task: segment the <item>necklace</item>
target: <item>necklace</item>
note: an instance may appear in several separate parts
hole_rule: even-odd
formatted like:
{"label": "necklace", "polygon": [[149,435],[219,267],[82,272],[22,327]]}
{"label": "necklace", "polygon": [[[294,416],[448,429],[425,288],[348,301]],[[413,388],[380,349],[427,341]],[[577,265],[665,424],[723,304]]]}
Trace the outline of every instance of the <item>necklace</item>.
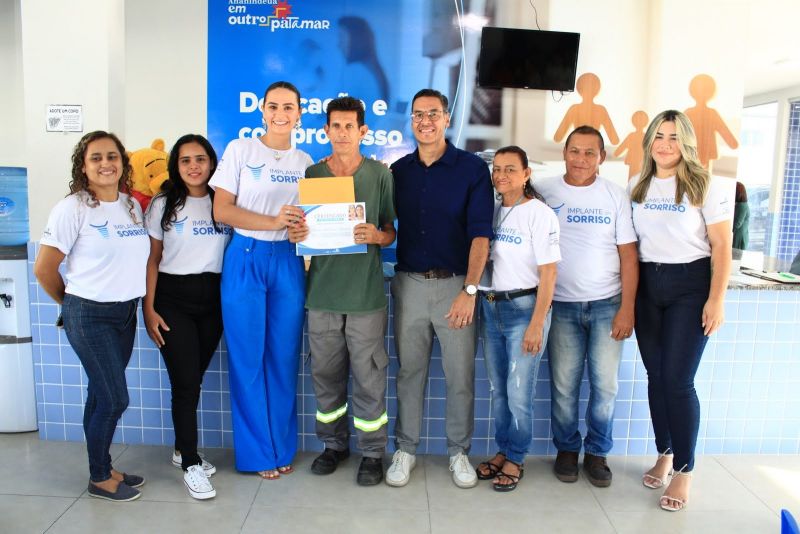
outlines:
{"label": "necklace", "polygon": [[[494,214],[493,221],[493,236],[491,241],[490,239],[490,255],[498,229],[506,219],[511,213],[517,205],[519,205],[524,197],[524,192],[510,208],[502,205],[502,201],[496,210]],[[504,215],[498,222],[498,218],[500,213],[504,208],[508,210]]]}
{"label": "necklace", "polygon": [[278,161],[283,157],[286,152],[291,149],[291,145],[288,149],[276,149],[268,145],[266,139],[266,135],[259,139],[266,148],[270,150],[274,159]]}

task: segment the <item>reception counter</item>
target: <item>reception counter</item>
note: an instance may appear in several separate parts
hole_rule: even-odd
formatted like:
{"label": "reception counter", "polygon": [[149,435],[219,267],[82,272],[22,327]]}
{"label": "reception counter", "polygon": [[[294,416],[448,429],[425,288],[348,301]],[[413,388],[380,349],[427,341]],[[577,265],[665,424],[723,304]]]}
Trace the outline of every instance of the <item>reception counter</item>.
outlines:
{"label": "reception counter", "polygon": [[[709,341],[696,380],[702,416],[697,449],[699,454],[800,454],[800,287],[771,283],[740,275],[733,278],[725,302],[726,324]],[[41,439],[83,441],[82,416],[86,377],[62,330],[54,326],[60,309],[36,283],[31,271],[35,244],[29,244],[30,301],[39,429]],[[126,373],[131,402],[117,429],[114,441],[135,444],[173,445],[169,380],[159,353],[144,331],[140,312],[135,349]],[[646,374],[633,339],[624,342],[612,455],[655,453],[648,408]],[[232,447],[232,437],[226,354],[223,342],[206,373],[198,416],[201,447]],[[446,454],[445,425],[445,386],[439,353],[436,345],[428,383],[420,453]],[[490,391],[480,343],[476,363],[475,428],[472,453],[479,456],[495,452],[490,411]],[[298,386],[299,447],[303,450],[321,450],[321,444],[314,435],[315,401],[307,361],[308,340],[305,334]],[[556,454],[550,438],[549,374],[547,365],[540,366],[535,402],[533,455]],[[390,355],[388,387],[390,450],[393,446],[397,364],[391,317],[385,345]],[[581,414],[585,411],[589,385],[584,381],[581,393]]]}

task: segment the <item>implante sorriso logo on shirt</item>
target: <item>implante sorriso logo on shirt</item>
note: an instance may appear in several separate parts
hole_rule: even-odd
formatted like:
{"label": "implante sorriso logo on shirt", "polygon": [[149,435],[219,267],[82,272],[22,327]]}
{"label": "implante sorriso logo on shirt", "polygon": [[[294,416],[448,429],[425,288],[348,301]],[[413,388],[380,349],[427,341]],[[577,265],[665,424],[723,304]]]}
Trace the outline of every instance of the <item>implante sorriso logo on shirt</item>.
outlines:
{"label": "implante sorriso logo on shirt", "polygon": [[663,197],[659,198],[648,198],[641,206],[646,210],[666,212],[673,212],[684,213],[686,210],[684,203],[679,204],[675,204],[674,197]]}
{"label": "implante sorriso logo on shirt", "polygon": [[108,228],[108,219],[107,221],[101,225],[96,225],[90,224],[91,227],[96,229],[101,237],[104,239],[108,239],[110,238]]}
{"label": "implante sorriso logo on shirt", "polygon": [[185,224],[186,220],[187,222],[188,216],[185,216],[184,218],[180,220],[176,220],[173,224],[175,230],[178,235],[183,234]]}

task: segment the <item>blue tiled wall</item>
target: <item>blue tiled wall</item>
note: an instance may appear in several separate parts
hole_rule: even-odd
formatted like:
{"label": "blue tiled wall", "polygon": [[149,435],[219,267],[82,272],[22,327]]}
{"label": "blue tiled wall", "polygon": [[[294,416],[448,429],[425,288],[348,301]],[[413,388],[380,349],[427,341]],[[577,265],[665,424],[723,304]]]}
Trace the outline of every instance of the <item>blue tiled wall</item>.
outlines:
{"label": "blue tiled wall", "polygon": [[[706,454],[731,453],[800,454],[800,291],[730,291],[726,303],[726,324],[707,346],[696,380],[702,413],[697,453]],[[53,326],[59,310],[30,275],[30,299],[38,413],[42,440],[83,440],[82,415],[86,378],[62,331]],[[140,325],[127,375],[131,402],[114,436],[117,442],[172,445],[173,439],[168,375],[157,350]],[[625,341],[614,431],[614,454],[642,454],[655,452],[648,412],[646,375],[634,340]],[[226,357],[223,346],[214,358],[205,376],[199,413],[201,447],[232,447],[232,438]],[[446,454],[444,422],[445,404],[444,379],[438,350],[433,356],[428,387],[420,453]],[[476,364],[475,430],[472,453],[481,456],[495,452],[490,411],[490,393],[481,349]],[[308,365],[303,365],[298,381],[299,445],[302,450],[321,450],[321,445],[314,435],[315,403]],[[548,365],[541,365],[535,401],[533,454],[556,454],[550,438]],[[391,435],[394,425],[397,364],[391,324],[386,342],[390,357],[388,396]],[[589,390],[585,381],[581,393],[581,414],[585,409]],[[303,356],[307,355],[307,337],[303,345]],[[35,257],[32,243],[29,257]]]}
{"label": "blue tiled wall", "polygon": [[777,256],[781,259],[791,261],[800,250],[800,101],[790,103],[789,126],[787,141],[783,188],[778,234]]}

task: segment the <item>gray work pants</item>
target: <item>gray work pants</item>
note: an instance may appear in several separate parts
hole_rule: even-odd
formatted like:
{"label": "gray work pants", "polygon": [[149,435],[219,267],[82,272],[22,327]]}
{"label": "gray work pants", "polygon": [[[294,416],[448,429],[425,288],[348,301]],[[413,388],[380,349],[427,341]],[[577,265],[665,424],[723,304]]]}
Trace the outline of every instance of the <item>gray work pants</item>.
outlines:
{"label": "gray work pants", "polygon": [[342,451],[349,448],[349,428],[347,416],[347,394],[348,374],[351,369],[353,377],[352,402],[352,412],[359,446],[364,457],[383,457],[388,439],[388,419],[385,406],[387,356],[384,344],[388,311],[384,310],[365,314],[343,314],[312,310],[308,311],[308,331],[310,346],[311,371],[317,403],[316,428],[317,437],[329,448]]}
{"label": "gray work pants", "polygon": [[474,428],[474,369],[476,338],[475,321],[464,329],[450,329],[445,317],[454,299],[463,288],[464,276],[458,276],[446,279],[430,280],[413,273],[397,272],[391,286],[394,303],[394,336],[400,367],[397,379],[398,412],[395,431],[397,448],[414,455],[419,444],[424,402],[424,393],[427,380],[434,332],[439,340],[446,386],[446,430],[448,454],[453,456],[460,452],[468,453]]}

